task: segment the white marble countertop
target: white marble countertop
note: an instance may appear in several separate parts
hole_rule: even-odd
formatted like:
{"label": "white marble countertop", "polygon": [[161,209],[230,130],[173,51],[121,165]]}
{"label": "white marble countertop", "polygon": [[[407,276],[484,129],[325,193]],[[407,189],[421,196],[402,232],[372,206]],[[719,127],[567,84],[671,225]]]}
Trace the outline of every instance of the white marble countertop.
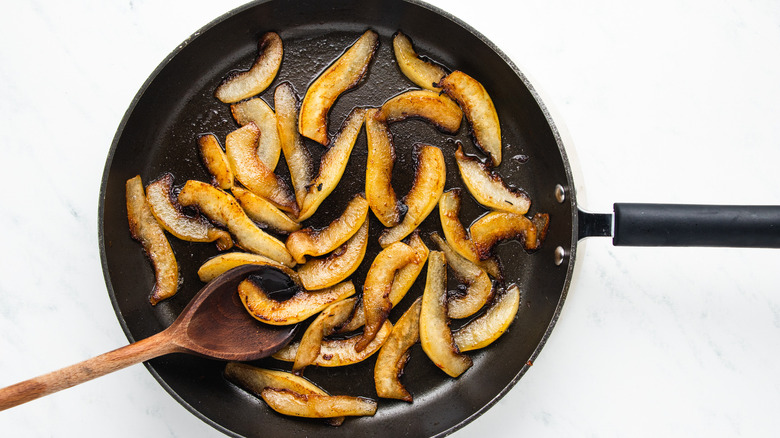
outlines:
{"label": "white marble countertop", "polygon": [[[437,0],[430,1],[468,22],[499,46],[533,81],[568,132],[568,151],[578,156],[579,200],[585,210],[608,212],[617,201],[734,204],[780,204],[780,121],[780,4],[773,1],[549,1]],[[98,193],[106,155],[118,123],[141,84],[166,55],[198,28],[243,2],[186,0],[70,1],[3,2],[0,12],[0,149],[4,164],[0,199],[4,249],[0,265],[0,387],[62,367],[126,344],[105,289],[97,243]],[[673,249],[615,248],[607,238],[581,242],[575,277],[559,323],[535,364],[515,388],[492,409],[453,436],[597,436],[777,436],[780,431],[780,251],[757,249]],[[140,364],[0,414],[2,436],[221,437],[220,433],[185,410],[157,384]]]}

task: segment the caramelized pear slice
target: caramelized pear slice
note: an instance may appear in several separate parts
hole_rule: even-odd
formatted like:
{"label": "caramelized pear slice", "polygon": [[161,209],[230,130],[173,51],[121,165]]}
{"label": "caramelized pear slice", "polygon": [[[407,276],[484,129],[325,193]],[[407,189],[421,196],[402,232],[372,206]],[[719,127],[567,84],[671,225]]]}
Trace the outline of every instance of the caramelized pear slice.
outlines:
{"label": "caramelized pear slice", "polygon": [[258,254],[239,252],[231,252],[218,255],[209,259],[201,265],[197,272],[201,281],[208,282],[231,269],[240,266],[248,264],[254,264],[274,267],[281,270],[292,278],[297,283],[301,283],[297,278],[297,273],[278,262],[264,256]]}
{"label": "caramelized pear slice", "polygon": [[532,221],[524,216],[506,212],[493,211],[477,219],[470,227],[470,233],[480,259],[487,259],[491,254],[495,245],[502,241],[516,239],[522,242],[526,250],[534,250],[539,248],[544,237],[549,219],[548,214],[537,214]]}
{"label": "caramelized pear slice", "polygon": [[404,203],[407,207],[407,211],[401,223],[383,232],[379,239],[380,246],[385,247],[404,238],[417,228],[427,217],[436,206],[443,191],[446,178],[446,167],[443,155],[439,148],[428,145],[416,145],[415,152],[417,163],[415,178],[412,187],[404,199]]}
{"label": "caramelized pear slice", "polygon": [[364,76],[378,44],[378,34],[369,29],[309,86],[301,106],[299,122],[299,131],[303,136],[314,140],[323,145],[329,145],[328,130],[328,114],[331,107],[339,96],[344,92],[356,86]]}
{"label": "caramelized pear slice", "polygon": [[[326,339],[322,342],[319,354],[312,364],[313,365],[325,367],[336,367],[350,365],[361,362],[370,357],[380,349],[392,331],[393,325],[388,321],[386,321],[373,340],[366,348],[359,352],[355,349],[355,345],[362,337],[358,335],[343,339]],[[297,342],[293,342],[277,352],[271,357],[282,361],[293,362],[300,344]]]}
{"label": "caramelized pear slice", "polygon": [[288,234],[298,230],[301,228],[300,224],[293,220],[287,215],[267,200],[243,188],[237,186],[232,189],[232,193],[249,218],[256,222],[268,227],[274,231],[283,234]]}
{"label": "caramelized pear slice", "polygon": [[486,153],[494,166],[498,166],[502,160],[502,145],[500,125],[498,116],[492,100],[482,84],[470,76],[460,71],[454,71],[442,79],[437,85],[441,87],[447,95],[457,101],[464,113],[470,125],[476,146]]}
{"label": "caramelized pear slice", "polygon": [[434,91],[426,90],[410,90],[391,98],[384,103],[376,116],[378,120],[389,123],[401,121],[411,117],[421,118],[431,123],[444,133],[454,134],[459,130],[463,114],[459,106],[447,96]]}
{"label": "caramelized pear slice", "polygon": [[450,329],[447,314],[447,293],[446,289],[447,279],[446,259],[443,253],[438,251],[431,251],[428,260],[428,268],[425,289],[423,293],[420,320],[420,339],[423,350],[436,366],[452,377],[457,377],[471,367],[472,362],[469,357],[460,353],[454,343]]}
{"label": "caramelized pear slice", "polygon": [[260,130],[255,123],[252,122],[228,134],[226,140],[226,154],[232,170],[237,180],[243,184],[246,188],[269,201],[279,208],[297,215],[298,209],[295,199],[285,181],[281,179],[257,157],[256,148],[258,139],[261,134]]}
{"label": "caramelized pear slice", "polygon": [[273,325],[288,325],[300,322],[318,313],[331,304],[355,294],[355,288],[351,281],[341,283],[325,289],[316,291],[307,291],[301,288],[290,298],[281,302],[270,298],[260,285],[250,279],[246,279],[238,285],[238,294],[245,307],[254,318],[262,322]]}
{"label": "caramelized pear slice", "polygon": [[366,170],[366,178],[365,193],[371,209],[374,214],[386,228],[397,225],[401,219],[401,207],[391,182],[395,158],[395,153],[392,136],[386,123],[377,119],[378,109],[369,109],[366,115],[366,130],[368,150]]}
{"label": "caramelized pear slice", "polygon": [[322,311],[308,327],[301,338],[299,346],[297,349],[293,366],[293,372],[300,374],[304,368],[314,362],[319,354],[322,342],[325,336],[332,334],[335,328],[340,325],[349,318],[352,313],[357,302],[357,298],[353,297],[332,304]]}
{"label": "caramelized pear slice", "polygon": [[347,416],[373,416],[377,409],[377,402],[363,397],[343,396],[333,396],[314,394],[301,394],[285,389],[266,388],[261,393],[261,397],[272,409],[281,414],[298,417],[313,418],[327,418]]}
{"label": "caramelized pear slice", "polygon": [[494,301],[483,315],[471,321],[453,333],[453,338],[458,348],[462,352],[469,351],[486,347],[505,333],[514,320],[519,308],[520,298],[520,292],[518,287],[512,283],[505,292],[499,293]]}
{"label": "caramelized pear slice", "polygon": [[475,246],[459,219],[459,215],[461,202],[461,188],[454,188],[443,193],[439,201],[439,208],[440,220],[444,237],[452,248],[459,254],[472,262],[477,264],[490,275],[498,280],[502,279],[501,267],[498,261],[495,257],[491,257],[484,261],[480,260]]}
{"label": "caramelized pear slice", "polygon": [[223,190],[227,190],[233,187],[234,183],[234,177],[225,153],[219,143],[216,137],[212,134],[205,134],[198,137],[199,150],[201,158],[208,171],[212,176],[212,183]]}
{"label": "caramelized pear slice", "polygon": [[217,224],[226,227],[236,239],[236,244],[245,250],[262,255],[287,266],[294,266],[295,262],[283,243],[277,239],[261,230],[247,215],[235,199],[229,194],[208,184],[199,181],[189,180],[185,184],[178,196],[179,203],[184,206],[196,206],[200,211]]}
{"label": "caramelized pear slice", "polygon": [[531,199],[524,191],[507,186],[498,174],[489,170],[486,165],[475,158],[464,154],[461,145],[458,145],[455,156],[462,180],[474,198],[483,206],[497,210],[509,212],[520,215],[527,213],[531,204]]}
{"label": "caramelized pear slice", "polygon": [[409,358],[409,350],[419,339],[419,323],[422,297],[419,297],[399,319],[390,335],[378,353],[374,371],[374,379],[378,397],[398,399],[409,402],[413,401],[412,396],[400,381],[400,377]]}
{"label": "caramelized pear slice", "polygon": [[152,305],[172,296],[177,292],[179,280],[179,271],[175,256],[162,228],[155,218],[148,204],[140,175],[126,181],[126,203],[129,226],[132,237],[140,242],[145,252],[151,261],[155,272],[155,283],[150,296],[150,301]]}
{"label": "caramelized pear slice", "polygon": [[298,99],[292,85],[287,81],[276,87],[274,95],[274,103],[276,111],[276,123],[281,146],[289,170],[293,188],[298,206],[302,209],[308,186],[313,178],[312,158],[301,137],[297,130],[298,120]]}
{"label": "caramelized pear slice", "polygon": [[276,76],[281,64],[283,52],[282,41],[278,34],[269,31],[261,37],[258,44],[259,55],[250,69],[244,72],[229,75],[216,90],[215,95],[219,100],[225,103],[233,103],[261,93],[268,87]]}
{"label": "caramelized pear slice", "polygon": [[286,245],[290,253],[298,263],[305,263],[305,256],[318,256],[326,254],[336,249],[345,242],[360,229],[368,214],[368,203],[362,196],[356,195],[350,202],[341,216],[324,228],[317,230],[310,228],[303,229],[293,233],[287,238]]}
{"label": "caramelized pear slice", "polygon": [[256,147],[257,158],[272,172],[277,166],[281,151],[281,146],[280,137],[277,130],[277,116],[268,104],[262,99],[258,97],[244,101],[231,105],[231,111],[234,118],[238,124],[243,126],[253,122],[260,129],[260,133]]}
{"label": "caramelized pear slice", "polygon": [[360,265],[365,255],[368,241],[368,229],[369,221],[366,219],[360,228],[346,243],[324,258],[311,259],[298,267],[298,273],[305,290],[316,290],[331,286],[349,277]]}
{"label": "caramelized pear slice", "polygon": [[488,301],[492,297],[493,286],[488,274],[480,267],[457,253],[447,242],[434,232],[431,237],[445,255],[448,265],[460,282],[465,284],[467,288],[464,294],[450,297],[447,304],[449,317],[459,319],[468,317],[479,311]]}
{"label": "caramelized pear slice", "polygon": [[321,158],[319,172],[312,182],[307,187],[307,193],[298,220],[301,221],[311,217],[322,203],[336,187],[341,179],[345,170],[363,123],[367,111],[362,108],[355,108],[348,116],[343,124],[332,145]]}
{"label": "caramelized pear slice", "polygon": [[397,32],[393,38],[393,47],[396,60],[402,73],[414,83],[420,87],[438,92],[440,89],[436,85],[440,80],[446,76],[446,71],[438,65],[420,58],[414,48],[410,39],[401,32]]}
{"label": "caramelized pear slice", "polygon": [[217,248],[221,250],[227,250],[233,246],[232,238],[226,231],[216,228],[201,216],[189,216],[184,214],[174,202],[172,196],[173,174],[167,173],[146,187],[146,198],[154,216],[163,228],[178,238],[186,241],[199,242],[216,242]]}

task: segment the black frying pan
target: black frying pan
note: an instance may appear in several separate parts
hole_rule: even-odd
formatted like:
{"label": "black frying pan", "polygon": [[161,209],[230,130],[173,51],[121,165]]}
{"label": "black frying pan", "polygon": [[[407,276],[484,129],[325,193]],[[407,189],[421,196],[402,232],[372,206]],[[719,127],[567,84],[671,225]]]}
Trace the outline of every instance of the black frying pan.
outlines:
{"label": "black frying pan", "polygon": [[[505,160],[498,171],[514,185],[524,188],[534,200],[532,212],[549,212],[552,221],[545,245],[534,254],[526,254],[517,243],[502,244],[498,254],[505,262],[506,282],[520,285],[523,303],[511,330],[491,347],[473,354],[474,366],[457,380],[445,376],[415,347],[403,380],[415,398],[414,404],[382,400],[376,417],[351,419],[337,429],[316,421],[288,419],[272,413],[262,402],[232,385],[221,376],[225,363],[181,355],[169,355],[146,364],[163,386],[187,408],[222,431],[239,436],[405,436],[429,436],[449,434],[485,411],[513,386],[534,360],[554,325],[568,289],[579,239],[589,235],[612,235],[612,215],[592,215],[578,211],[571,172],[559,136],[547,112],[525,78],[508,59],[473,29],[446,13],[422,4],[385,0],[324,2],[313,1],[271,1],[247,5],[209,24],[163,62],[139,92],[118,129],[105,170],[100,205],[101,252],[107,285],[120,321],[131,341],[147,337],[168,326],[202,285],[195,274],[199,264],[217,253],[213,246],[171,240],[181,266],[183,282],[179,295],[152,308],[146,298],[154,277],[139,245],[130,238],[125,214],[124,181],[139,173],[147,183],[169,170],[179,185],[188,179],[207,179],[198,157],[194,139],[200,133],[213,132],[221,139],[235,127],[227,107],[213,98],[213,89],[231,69],[247,67],[255,57],[257,38],[267,30],[278,31],[285,43],[285,58],[278,78],[262,96],[270,103],[274,85],[284,80],[291,82],[301,96],[310,81],[368,27],[381,33],[381,45],[364,84],[340,98],[331,113],[331,134],[354,106],[379,106],[386,98],[414,86],[400,74],[393,61],[389,37],[399,28],[412,38],[418,50],[451,69],[460,69],[480,80],[492,95],[501,119]],[[398,154],[394,183],[399,194],[410,188],[411,146],[420,140],[443,148],[451,170],[454,141],[462,141],[469,152],[476,154],[465,125],[457,135],[445,136],[424,122],[411,120],[393,126]],[[332,393],[375,397],[372,377],[373,359],[363,364],[337,369],[307,368],[305,375]],[[362,191],[366,135],[361,134],[342,183],[308,225],[325,225],[341,211],[352,194]],[[617,243],[630,236],[655,236],[632,244],[671,244],[680,240],[657,239],[659,232],[645,232],[647,206],[624,205],[617,208]],[[461,219],[466,224],[486,211],[465,196]],[[720,221],[711,225],[704,238],[697,237],[686,244],[721,244],[711,237],[723,235]],[[423,289],[420,280],[390,318],[396,318]],[[750,241],[739,238],[729,244],[766,244],[765,232]],[[424,232],[440,229],[435,213],[422,226]],[[266,359],[258,365],[289,370],[290,365]],[[463,185],[456,173],[448,173],[447,188]],[[359,289],[367,269],[361,268],[352,276]],[[372,217],[372,242],[382,228]],[[639,229],[626,234],[624,225],[636,223]],[[672,224],[691,224],[688,214]],[[527,162],[510,158],[521,155],[530,157]],[[654,206],[651,211],[666,210],[670,206]],[[684,229],[684,236],[702,236]],[[667,227],[660,229],[660,236],[668,236]],[[309,143],[314,153],[322,149]]]}

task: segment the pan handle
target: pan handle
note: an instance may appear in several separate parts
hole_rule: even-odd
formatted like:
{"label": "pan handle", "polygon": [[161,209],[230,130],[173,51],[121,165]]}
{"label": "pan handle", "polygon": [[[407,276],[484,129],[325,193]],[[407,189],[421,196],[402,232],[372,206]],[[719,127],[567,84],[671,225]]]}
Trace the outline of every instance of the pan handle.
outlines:
{"label": "pan handle", "polygon": [[724,247],[780,248],[780,206],[734,206],[667,204],[618,203],[614,205],[614,215],[595,214],[580,212],[580,237],[612,235],[614,246]]}

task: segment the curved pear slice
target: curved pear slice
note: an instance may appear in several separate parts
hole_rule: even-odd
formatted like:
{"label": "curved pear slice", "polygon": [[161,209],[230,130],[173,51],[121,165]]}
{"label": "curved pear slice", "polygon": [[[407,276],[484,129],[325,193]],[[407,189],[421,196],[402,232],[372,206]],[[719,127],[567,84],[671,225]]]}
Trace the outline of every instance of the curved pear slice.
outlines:
{"label": "curved pear slice", "polygon": [[461,145],[458,145],[455,156],[462,180],[473,197],[483,206],[497,210],[509,212],[520,215],[527,213],[531,204],[531,200],[527,194],[521,190],[508,187],[497,173],[491,172],[485,165],[475,158],[464,154]]}
{"label": "curved pear slice", "polygon": [[145,252],[151,261],[155,272],[155,284],[150,295],[150,303],[155,306],[160,301],[175,295],[178,289],[179,277],[179,271],[175,256],[162,228],[155,218],[148,204],[140,175],[126,181],[126,202],[128,221],[131,234],[134,239],[140,242]]}
{"label": "curved pear slice", "polygon": [[460,353],[454,343],[447,316],[447,294],[446,287],[447,281],[446,260],[444,254],[438,251],[431,251],[428,261],[428,267],[425,290],[423,294],[420,318],[420,338],[422,347],[427,356],[433,361],[435,365],[452,377],[457,377],[471,367],[472,362],[469,357]]}
{"label": "curved pear slice", "polygon": [[368,30],[310,85],[302,102],[299,121],[299,131],[303,136],[314,140],[323,145],[329,145],[328,130],[328,114],[331,107],[338,97],[344,92],[356,86],[364,76],[368,69],[369,64],[378,45],[378,34],[372,30]]}
{"label": "curved pear slice", "polygon": [[308,327],[301,338],[299,346],[297,349],[293,366],[293,372],[300,374],[304,368],[316,360],[320,350],[324,337],[333,333],[334,329],[340,325],[349,318],[353,311],[357,302],[357,298],[353,297],[332,304],[322,311]]}
{"label": "curved pear slice", "polygon": [[227,228],[230,233],[236,238],[236,244],[248,251],[262,255],[287,266],[294,266],[295,262],[283,243],[260,229],[247,215],[235,199],[229,194],[208,184],[199,181],[189,180],[185,184],[178,196],[179,203],[184,206],[196,206],[200,211],[214,222]]}
{"label": "curved pear slice", "polygon": [[374,370],[374,378],[378,397],[398,399],[412,403],[412,396],[400,381],[400,377],[409,358],[409,350],[419,339],[419,323],[422,297],[419,297],[399,319],[378,354]]}
{"label": "curved pear slice", "polygon": [[483,315],[471,321],[452,334],[458,349],[462,352],[486,347],[501,336],[513,322],[518,310],[520,301],[520,293],[518,287],[513,284],[504,293],[500,294]]}
{"label": "curved pear slice", "polygon": [[441,91],[436,85],[440,80],[446,76],[446,71],[437,65],[420,58],[414,49],[411,40],[400,31],[393,36],[393,47],[396,60],[402,73],[414,83],[423,88],[435,91]]}
{"label": "curved pear slice", "polygon": [[201,265],[197,272],[201,281],[208,282],[231,269],[240,266],[248,264],[254,264],[274,267],[281,270],[291,277],[298,284],[300,283],[296,272],[281,264],[267,257],[258,254],[239,252],[231,252],[218,255],[209,259]]}
{"label": "curved pear slice", "polygon": [[269,170],[273,171],[277,166],[281,151],[281,146],[280,137],[277,130],[277,116],[268,104],[262,99],[258,97],[244,101],[231,105],[231,112],[234,118],[239,125],[243,126],[250,123],[254,123],[260,130],[261,134],[256,145],[256,151],[258,158]]}
{"label": "curved pear slice", "polygon": [[366,197],[373,213],[385,227],[391,227],[397,225],[401,219],[401,207],[391,182],[395,158],[395,153],[392,136],[386,123],[377,119],[378,109],[369,109],[366,115],[366,129],[368,152],[366,170],[366,182],[365,189]]}
{"label": "curved pear slice", "polygon": [[548,214],[537,214],[532,221],[524,216],[506,212],[499,212],[493,211],[477,219],[470,227],[470,233],[480,259],[487,259],[491,254],[494,246],[501,241],[514,239],[521,240],[526,250],[534,250],[539,248],[544,237],[549,219]]}
{"label": "curved pear slice", "polygon": [[308,186],[313,178],[312,158],[297,129],[298,121],[298,99],[291,83],[285,82],[276,87],[274,95],[274,103],[276,111],[276,124],[282,150],[290,173],[293,188],[298,206],[302,209]]}
{"label": "curved pear slice", "polygon": [[315,291],[306,291],[301,288],[290,298],[284,301],[277,301],[269,297],[261,287],[250,279],[246,279],[238,285],[238,294],[245,307],[254,318],[262,322],[273,325],[288,325],[300,322],[321,311],[329,305],[355,294],[355,289],[351,281],[341,283],[326,289]]}
{"label": "curved pear slice", "polygon": [[[325,367],[336,367],[350,365],[360,362],[368,358],[378,351],[384,343],[392,331],[393,325],[388,321],[386,321],[373,340],[366,348],[359,352],[355,349],[355,345],[362,337],[359,335],[343,339],[326,339],[322,342],[319,354],[312,364],[313,365]],[[299,343],[293,342],[277,352],[272,357],[278,360],[290,362],[294,362]]]}
{"label": "curved pear slice", "polygon": [[492,100],[482,84],[475,79],[460,71],[454,71],[442,79],[437,85],[441,87],[447,95],[457,101],[464,113],[471,127],[476,146],[488,155],[494,166],[498,166],[502,160],[502,145],[500,125],[498,116]]}
{"label": "curved pear slice", "polygon": [[381,107],[377,116],[378,120],[390,123],[401,121],[413,117],[417,117],[427,120],[443,132],[453,134],[459,130],[463,114],[459,106],[447,96],[434,91],[426,90],[412,90],[400,94],[387,100]]}
{"label": "curved pear slice", "polygon": [[185,215],[174,203],[172,196],[173,174],[167,173],[146,187],[146,198],[153,214],[163,228],[178,238],[186,241],[199,242],[216,242],[218,250],[227,250],[233,246],[233,241],[228,233],[211,225],[203,216],[194,217]]}
{"label": "curved pear slice", "polygon": [[446,178],[446,167],[443,155],[439,148],[428,145],[423,145],[414,149],[417,156],[417,164],[415,178],[411,189],[404,199],[404,203],[407,207],[407,211],[402,222],[394,227],[384,231],[379,239],[380,246],[385,247],[404,238],[419,226],[436,206],[443,191]]}
{"label": "curved pear slice", "polygon": [[448,265],[460,282],[465,283],[467,289],[463,295],[457,295],[450,297],[447,304],[449,317],[459,319],[468,317],[479,311],[488,301],[492,297],[493,286],[488,274],[480,267],[457,253],[447,242],[434,232],[431,237],[445,255]]}
{"label": "curved pear slice", "polygon": [[258,44],[258,50],[259,54],[252,67],[247,71],[228,76],[216,90],[215,95],[219,100],[225,103],[233,103],[258,94],[265,90],[271,83],[276,76],[281,64],[283,52],[282,41],[278,34],[269,31],[261,37]]}
{"label": "curved pear slice", "polygon": [[261,393],[261,397],[272,409],[281,414],[298,417],[313,418],[327,418],[347,416],[373,416],[376,412],[378,404],[374,401],[363,397],[343,396],[333,396],[314,394],[301,394],[288,390],[282,389],[266,388]]}
{"label": "curved pear slice", "polygon": [[266,226],[279,233],[288,234],[301,228],[300,224],[293,220],[271,203],[265,199],[245,189],[236,186],[232,189],[232,193],[249,218]]}
{"label": "curved pear slice", "polygon": [[198,138],[199,149],[202,161],[213,178],[213,184],[226,191],[234,186],[234,177],[225,153],[219,143],[216,137],[212,134],[205,134]]}
{"label": "curved pear slice", "polygon": [[279,208],[297,215],[298,209],[295,199],[285,181],[281,179],[257,157],[256,149],[258,140],[261,134],[260,130],[255,123],[252,122],[228,134],[226,140],[226,155],[236,179],[248,189],[256,194],[265,198]]}
{"label": "curved pear slice", "polygon": [[322,229],[316,230],[312,228],[303,229],[290,234],[286,242],[287,248],[294,259],[299,263],[305,263],[305,256],[318,256],[326,254],[334,250],[344,243],[358,231],[368,216],[368,203],[362,196],[356,195],[350,202],[341,216]]}
{"label": "curved pear slice", "polygon": [[343,245],[325,258],[311,259],[298,267],[298,273],[305,290],[316,290],[331,286],[349,277],[360,265],[365,255],[368,242],[368,229],[369,221],[365,220],[363,224],[357,232]]}

